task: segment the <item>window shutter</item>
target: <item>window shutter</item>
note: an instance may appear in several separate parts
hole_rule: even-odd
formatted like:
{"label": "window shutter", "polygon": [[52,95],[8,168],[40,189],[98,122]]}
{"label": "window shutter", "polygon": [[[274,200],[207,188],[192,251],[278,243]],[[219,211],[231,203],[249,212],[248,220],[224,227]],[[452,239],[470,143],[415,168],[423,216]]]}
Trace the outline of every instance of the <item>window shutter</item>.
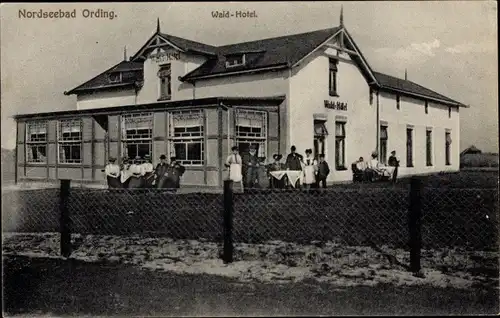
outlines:
{"label": "window shutter", "polygon": [[380,130],[380,139],[387,139],[388,137],[387,127],[382,126]]}
{"label": "window shutter", "polygon": [[345,128],[344,123],[336,123],[336,131],[335,133],[336,137],[344,137],[345,135]]}

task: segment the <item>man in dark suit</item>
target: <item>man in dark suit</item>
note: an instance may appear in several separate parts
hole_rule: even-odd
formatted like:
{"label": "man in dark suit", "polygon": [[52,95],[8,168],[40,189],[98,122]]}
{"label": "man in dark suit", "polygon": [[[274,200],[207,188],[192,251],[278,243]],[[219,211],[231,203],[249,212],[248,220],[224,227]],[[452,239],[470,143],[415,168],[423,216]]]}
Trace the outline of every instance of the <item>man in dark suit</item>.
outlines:
{"label": "man in dark suit", "polygon": [[167,161],[166,160],[166,156],[162,154],[160,157],[160,163],[156,166],[155,173],[156,184],[156,188],[160,189],[161,188],[165,188],[167,176],[166,175],[168,167]]}
{"label": "man in dark suit", "polygon": [[245,179],[247,188],[253,188],[259,185],[260,177],[261,161],[257,155],[257,151],[255,146],[251,146],[248,155],[243,155],[243,163],[244,169],[246,173],[246,177]]}
{"label": "man in dark suit", "polygon": [[[292,153],[288,154],[288,155],[286,159],[285,166],[287,170],[298,171],[302,171],[302,168],[303,156],[297,153],[296,152],[296,148],[293,144],[290,149]],[[296,180],[295,188],[299,188],[300,186],[300,180]]]}
{"label": "man in dark suit", "polygon": [[388,160],[388,165],[395,168],[394,169],[392,175],[392,182],[396,184],[397,178],[399,164],[399,161],[396,156],[396,152],[394,149],[391,153],[391,155]]}

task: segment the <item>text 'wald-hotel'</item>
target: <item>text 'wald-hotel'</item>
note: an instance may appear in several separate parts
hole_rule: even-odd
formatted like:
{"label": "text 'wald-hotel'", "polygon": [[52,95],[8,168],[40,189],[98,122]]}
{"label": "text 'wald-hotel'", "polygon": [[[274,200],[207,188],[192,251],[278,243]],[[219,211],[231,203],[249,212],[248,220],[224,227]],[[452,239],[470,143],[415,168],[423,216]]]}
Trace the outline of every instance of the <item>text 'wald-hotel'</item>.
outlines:
{"label": "text 'wald-hotel'", "polygon": [[311,32],[222,46],[213,46],[162,33],[158,22],[157,30],[136,54],[64,94],[77,96],[76,110],[17,115],[17,181],[70,179],[85,183],[106,183],[102,170],[110,156],[118,158],[151,155],[156,165],[161,154],[175,155],[186,168],[182,184],[197,186],[221,187],[224,173],[224,161],[234,144],[244,151],[251,145],[257,146],[259,156],[269,158],[276,153],[287,154],[293,144],[299,153],[312,147],[314,154],[324,153],[332,169],[328,182],[348,181],[353,177],[349,165],[362,155],[365,159],[376,150],[381,161],[386,161],[391,150],[396,150],[400,161],[399,175],[419,174],[459,170],[459,109],[465,105],[408,80],[392,77],[373,70],[343,24],[341,15],[340,26]]}

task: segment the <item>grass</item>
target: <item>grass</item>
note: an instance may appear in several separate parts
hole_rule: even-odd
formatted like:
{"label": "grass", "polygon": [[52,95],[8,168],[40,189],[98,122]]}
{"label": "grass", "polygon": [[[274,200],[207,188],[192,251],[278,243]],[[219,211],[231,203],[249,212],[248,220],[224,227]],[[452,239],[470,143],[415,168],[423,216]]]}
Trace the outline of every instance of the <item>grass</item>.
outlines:
{"label": "grass", "polygon": [[[403,178],[399,184],[355,184],[333,187],[324,191],[306,193],[298,191],[277,191],[259,190],[252,193],[234,194],[234,240],[241,242],[257,243],[268,240],[281,240],[302,243],[313,241],[339,240],[351,245],[365,244],[368,238],[378,243],[405,248],[408,240],[408,180]],[[206,193],[173,194],[155,191],[149,192],[120,190],[72,189],[69,205],[74,233],[91,234],[128,235],[133,233],[182,239],[186,238],[197,239],[201,238],[221,242],[223,232],[223,195]],[[426,189],[423,194],[423,207],[422,232],[424,248],[457,246],[478,249],[498,248],[498,213],[497,174],[489,172],[468,172],[437,175],[424,178]],[[32,232],[59,231],[58,189],[44,189],[2,193],[2,220],[4,231]]]}
{"label": "grass", "polygon": [[311,315],[456,315],[497,314],[499,302],[498,289],[475,288],[468,290],[463,290],[426,287],[395,287],[387,285],[372,287],[354,287],[334,289],[327,285],[313,282],[293,283],[284,285],[251,283],[242,284],[230,279],[204,275],[178,275],[166,272],[146,271],[121,264],[99,263],[85,263],[73,260],[42,259],[19,257],[5,257],[4,261],[4,316],[34,314],[38,316],[45,314],[53,316],[140,316],[263,316],[286,315],[290,316]]}

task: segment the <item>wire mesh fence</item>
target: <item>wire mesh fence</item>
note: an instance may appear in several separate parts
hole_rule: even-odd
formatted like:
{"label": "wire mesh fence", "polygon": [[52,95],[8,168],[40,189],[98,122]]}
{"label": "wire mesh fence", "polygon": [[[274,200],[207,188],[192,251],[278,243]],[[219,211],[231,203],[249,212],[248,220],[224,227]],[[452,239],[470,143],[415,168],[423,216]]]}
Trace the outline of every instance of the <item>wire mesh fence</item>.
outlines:
{"label": "wire mesh fence", "polygon": [[[362,186],[344,188],[338,187],[305,191],[295,189],[285,190],[255,189],[232,195],[232,223],[233,241],[237,244],[261,244],[272,241],[282,241],[295,246],[311,244],[328,247],[334,242],[335,246],[375,246],[408,251],[410,238],[409,218],[410,198],[410,188],[405,186],[379,187]],[[71,234],[113,235],[127,237],[137,235],[161,238],[201,240],[214,242],[221,245],[224,239],[224,194],[198,193],[177,194],[154,189],[115,189],[111,190],[71,188],[67,203]],[[430,257],[429,250],[458,248],[462,251],[498,251],[498,192],[497,188],[434,187],[426,186],[421,193],[421,243],[424,257]],[[60,189],[45,189],[2,192],[2,232],[58,232],[60,228]]]}
{"label": "wire mesh fence", "polygon": [[234,195],[234,240],[238,242],[259,243],[271,240],[280,240],[301,243],[334,241],[347,245],[367,245],[371,243],[391,245],[397,247],[405,247],[408,241],[408,191],[404,189],[382,188],[348,189],[336,188],[332,189],[317,189],[309,191],[282,191],[256,190]]}
{"label": "wire mesh fence", "polygon": [[422,207],[422,247],[426,249],[449,247],[460,247],[473,250],[494,250],[499,248],[498,189],[482,189],[478,188],[460,189],[427,188],[423,190]]}

